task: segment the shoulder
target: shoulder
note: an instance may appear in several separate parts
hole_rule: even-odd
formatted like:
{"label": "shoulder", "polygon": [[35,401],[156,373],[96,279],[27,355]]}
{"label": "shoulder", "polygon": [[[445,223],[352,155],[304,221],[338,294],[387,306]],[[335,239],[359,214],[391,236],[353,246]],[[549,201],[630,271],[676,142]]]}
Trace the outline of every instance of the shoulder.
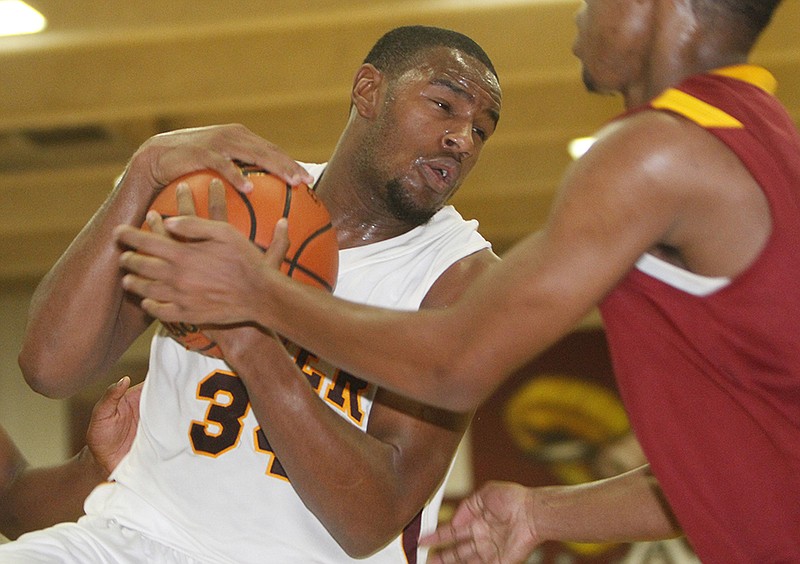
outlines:
{"label": "shoulder", "polygon": [[[610,279],[618,276],[642,254],[656,245],[666,245],[677,249],[683,255],[700,245],[706,248],[711,236],[742,218],[741,203],[762,199],[763,195],[736,154],[714,134],[686,117],[665,111],[647,110],[622,117],[601,130],[595,143],[584,156],[572,164],[564,178],[554,209],[548,220],[549,233],[560,243],[557,252],[575,254],[580,247],[588,254],[599,254],[615,267]],[[700,268],[700,261],[694,260],[695,267]]]}
{"label": "shoulder", "polygon": [[666,205],[673,201],[678,204],[713,186],[735,160],[735,155],[726,145],[707,130],[687,118],[666,111],[644,110],[616,120],[599,131],[596,142],[584,156],[572,164],[566,176],[566,189],[584,192],[592,189],[598,196],[604,195],[616,202],[657,200]]}
{"label": "shoulder", "polygon": [[455,302],[474,280],[490,267],[500,262],[500,258],[488,247],[468,255],[452,264],[436,281],[431,287],[421,304],[421,308],[430,308],[445,307]]}
{"label": "shoulder", "polygon": [[633,169],[646,173],[661,175],[684,170],[693,163],[694,159],[686,160],[687,155],[707,156],[726,148],[725,145],[704,128],[688,118],[670,112],[651,109],[637,112],[612,122],[598,132],[597,140],[584,157],[576,162],[595,168],[601,168],[611,173],[615,169],[623,169],[626,173]]}

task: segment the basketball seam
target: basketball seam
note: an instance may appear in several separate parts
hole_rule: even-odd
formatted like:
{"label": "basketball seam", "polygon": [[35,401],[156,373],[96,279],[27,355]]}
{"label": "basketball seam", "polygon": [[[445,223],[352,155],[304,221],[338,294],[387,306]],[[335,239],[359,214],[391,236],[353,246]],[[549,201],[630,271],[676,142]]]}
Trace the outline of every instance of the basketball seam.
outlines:
{"label": "basketball seam", "polygon": [[292,195],[293,190],[290,184],[286,183],[285,187],[286,191],[285,198],[284,207],[282,215],[283,218],[288,218],[291,209]]}
{"label": "basketball seam", "polygon": [[289,263],[289,267],[287,274],[291,277],[295,270],[299,270],[312,278],[324,286],[328,291],[332,290],[332,285],[323,278],[314,272],[309,270],[299,263],[302,254],[306,247],[315,239],[331,229],[333,224],[329,223],[315,231],[306,238],[304,242],[300,245],[292,257],[284,257],[284,262]]}
{"label": "basketball seam", "polygon": [[[282,269],[290,276],[302,273],[311,284],[332,292],[335,284],[335,279],[330,282],[321,274],[314,271],[312,265],[306,266],[300,263],[304,253],[314,252],[308,246],[320,236],[334,229],[330,220],[326,225],[319,228],[309,235],[291,255],[284,256],[282,262],[288,266]],[[218,343],[208,337],[200,327],[194,326],[179,330],[178,326],[184,324],[162,322],[166,333],[172,338],[188,350],[221,358]],[[249,227],[239,224],[237,228],[245,233],[249,230],[248,239],[263,252],[267,249],[255,241],[260,232],[256,210],[260,199],[252,200],[249,195],[232,189],[244,205],[245,215],[250,221]],[[289,219],[298,210],[292,211],[295,188],[284,182],[285,189],[283,210],[280,216]],[[238,162],[244,176],[254,176],[269,175],[267,171]],[[274,195],[279,198],[279,185],[276,182]],[[165,219],[175,216],[171,214],[159,213]],[[203,339],[207,341],[204,345],[196,342]],[[227,189],[229,195],[225,198],[232,197]],[[196,187],[192,186],[193,193]],[[313,192],[309,191],[313,198]]]}
{"label": "basketball seam", "polygon": [[248,237],[249,241],[255,241],[257,230],[257,220],[254,208],[251,201],[244,193],[234,190],[234,191],[240,198],[243,202],[247,210],[248,214],[250,218],[250,231]]}

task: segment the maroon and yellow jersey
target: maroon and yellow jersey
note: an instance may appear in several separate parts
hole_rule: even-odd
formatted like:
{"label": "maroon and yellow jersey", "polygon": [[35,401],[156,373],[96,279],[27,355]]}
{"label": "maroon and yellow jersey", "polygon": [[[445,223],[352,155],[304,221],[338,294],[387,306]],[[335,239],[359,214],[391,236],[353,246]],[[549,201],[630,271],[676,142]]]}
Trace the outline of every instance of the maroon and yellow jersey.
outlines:
{"label": "maroon and yellow jersey", "polygon": [[715,279],[708,292],[694,292],[645,266],[658,261],[648,255],[603,302],[602,311],[620,390],[643,448],[675,514],[703,562],[795,562],[800,552],[800,283],[800,140],[795,125],[774,96],[776,81],[764,68],[742,64],[691,77],[653,100],[643,109],[671,112],[691,120],[727,145],[753,176],[768,200],[772,223],[771,235],[758,257],[743,273],[727,281]]}

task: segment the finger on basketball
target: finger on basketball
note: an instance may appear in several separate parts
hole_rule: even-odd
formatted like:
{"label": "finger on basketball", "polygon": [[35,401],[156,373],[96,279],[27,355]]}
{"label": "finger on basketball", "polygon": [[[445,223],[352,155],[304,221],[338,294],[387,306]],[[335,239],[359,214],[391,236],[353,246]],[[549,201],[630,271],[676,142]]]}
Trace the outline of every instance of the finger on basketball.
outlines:
{"label": "finger on basketball", "polygon": [[[117,242],[127,247],[135,249],[147,255],[163,257],[174,254],[174,247],[175,243],[163,235],[146,231],[127,225],[120,225],[115,230],[115,234]],[[131,258],[129,253],[123,253],[121,260],[125,257]],[[149,257],[140,256],[144,259]]]}
{"label": "finger on basketball", "polygon": [[151,231],[158,234],[162,235],[166,235],[168,234],[163,224],[163,219],[161,215],[157,212],[153,210],[149,210],[146,217],[146,222]]}
{"label": "finger on basketball", "polygon": [[288,219],[282,218],[276,222],[272,239],[265,253],[265,262],[272,267],[276,269],[280,268],[287,251],[290,246],[288,234]]}
{"label": "finger on basketball", "polygon": [[[247,318],[237,314],[232,320],[229,306],[214,310],[210,307],[208,296],[213,294],[218,302],[230,287],[230,279],[221,272],[250,271],[264,260],[263,252],[267,250],[274,270],[301,282],[331,292],[335,284],[338,265],[338,244],[328,211],[309,186],[292,186],[264,169],[239,161],[240,171],[252,180],[254,188],[248,195],[234,189],[218,171],[210,170],[199,171],[177,179],[164,188],[150,206],[164,217],[164,225],[175,248],[165,247],[155,252],[174,264],[186,266],[164,271],[163,281],[180,285],[179,276],[189,285],[175,295],[175,304],[150,293],[141,297],[157,299],[161,304],[151,304],[149,313],[169,323],[163,324],[169,336],[189,350],[217,358],[223,357],[220,347],[203,332],[203,324],[240,322]],[[184,215],[176,209],[176,187],[186,181],[192,193],[196,215]],[[185,315],[186,319],[164,319],[159,316],[166,304]],[[278,237],[274,242],[276,221]],[[200,308],[194,298],[203,302]]]}
{"label": "finger on basketball", "polygon": [[175,191],[177,202],[177,207],[179,215],[196,215],[196,211],[193,196],[188,184],[185,182],[179,182]]}
{"label": "finger on basketball", "polygon": [[209,219],[227,222],[227,207],[225,187],[222,181],[217,178],[213,178],[210,182],[208,192],[208,203]]}
{"label": "finger on basketball", "polygon": [[207,240],[213,238],[215,234],[219,232],[220,228],[215,222],[195,216],[178,216],[164,219],[164,225],[169,234],[175,237],[182,238],[187,240],[198,241]]}
{"label": "finger on basketball", "polygon": [[[221,158],[217,164],[209,167],[221,175],[223,179],[230,183],[235,190],[246,194],[251,192],[253,188],[253,183],[242,171],[236,161],[229,158]],[[214,161],[210,161],[209,164],[212,165]]]}
{"label": "finger on basketball", "polygon": [[269,171],[283,180],[292,186],[297,186],[301,184],[313,184],[314,180],[313,176],[301,166],[291,159],[285,156],[278,160],[270,154],[268,157],[253,159],[255,164]]}

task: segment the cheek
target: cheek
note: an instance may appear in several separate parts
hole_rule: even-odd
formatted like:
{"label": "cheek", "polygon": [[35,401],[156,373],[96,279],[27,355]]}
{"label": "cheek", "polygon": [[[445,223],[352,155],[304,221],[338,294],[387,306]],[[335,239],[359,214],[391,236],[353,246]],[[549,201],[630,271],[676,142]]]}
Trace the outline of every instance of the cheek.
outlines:
{"label": "cheek", "polygon": [[398,150],[408,149],[417,146],[426,129],[430,124],[425,124],[425,118],[412,108],[405,111],[401,108],[398,108],[399,111],[386,116],[381,122],[379,128],[383,145]]}
{"label": "cheek", "polygon": [[629,64],[633,59],[645,56],[650,40],[657,36],[654,27],[654,16],[650,3],[632,1],[626,5],[626,10],[622,13],[607,37],[608,41],[614,42],[616,56]]}
{"label": "cheek", "polygon": [[647,18],[631,10],[619,14],[617,21],[604,21],[604,25],[591,25],[591,21],[582,22],[586,25],[579,32],[574,45],[574,51],[584,65],[584,82],[593,83],[597,91],[613,90],[635,79],[641,71],[643,62],[647,58],[648,43],[650,39],[650,29]]}

